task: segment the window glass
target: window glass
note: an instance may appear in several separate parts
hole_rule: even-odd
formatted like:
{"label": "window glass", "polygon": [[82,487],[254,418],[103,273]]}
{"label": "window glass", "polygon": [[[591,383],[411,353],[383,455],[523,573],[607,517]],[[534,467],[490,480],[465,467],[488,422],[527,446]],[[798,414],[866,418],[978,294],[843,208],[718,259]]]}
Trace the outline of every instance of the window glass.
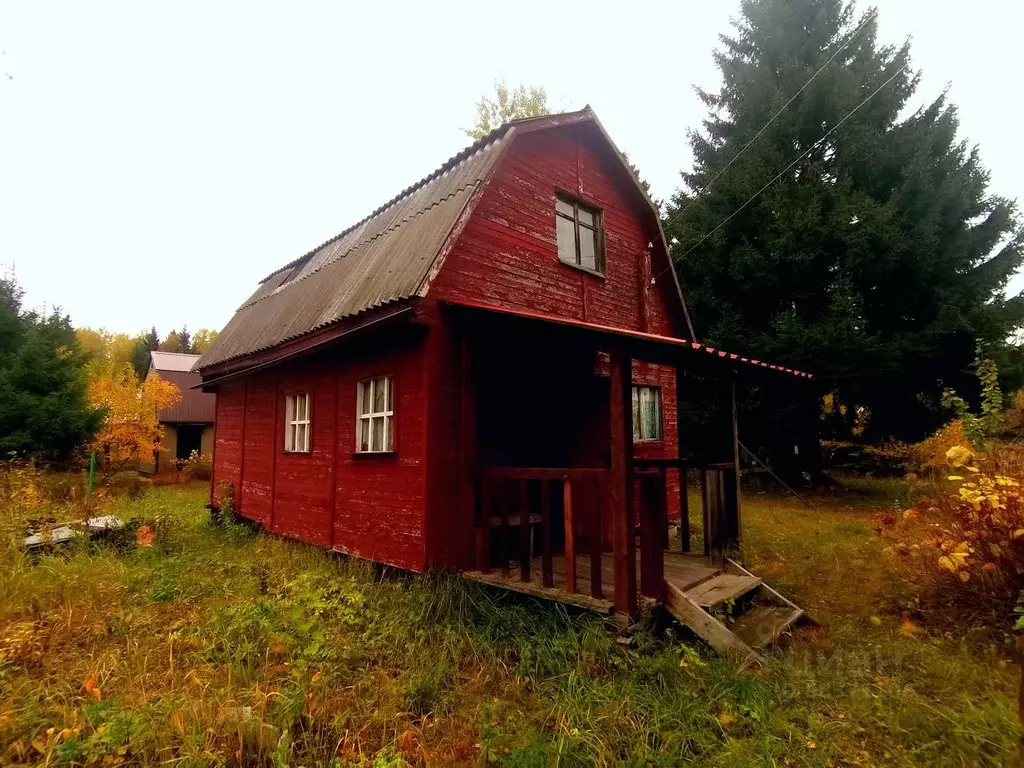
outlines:
{"label": "window glass", "polygon": [[285,399],[285,442],[284,449],[288,452],[309,452],[311,428],[309,394],[305,393],[287,395]]}
{"label": "window glass", "polygon": [[584,267],[594,270],[598,270],[597,259],[596,231],[587,229],[581,227],[579,232],[580,238],[580,257],[579,264]]}
{"label": "window glass", "polygon": [[358,405],[356,451],[370,453],[392,451],[394,446],[393,380],[389,375],[361,381],[358,385],[357,401]]}
{"label": "window glass", "polygon": [[559,259],[568,264],[573,264],[598,272],[604,272],[604,255],[602,251],[601,224],[600,211],[560,196],[556,196],[556,236]]}
{"label": "window glass", "polygon": [[575,225],[573,221],[556,215],[557,225],[558,255],[560,260],[569,263],[576,263]]}
{"label": "window glass", "polygon": [[633,418],[633,435],[635,441],[657,441],[662,439],[662,425],[661,392],[660,387],[650,386],[634,386],[632,390]]}

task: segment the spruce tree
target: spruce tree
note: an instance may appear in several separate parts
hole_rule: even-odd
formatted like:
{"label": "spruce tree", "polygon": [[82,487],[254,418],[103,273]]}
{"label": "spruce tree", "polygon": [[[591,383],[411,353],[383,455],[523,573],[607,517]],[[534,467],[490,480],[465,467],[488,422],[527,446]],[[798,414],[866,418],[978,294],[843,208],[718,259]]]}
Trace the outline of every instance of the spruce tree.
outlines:
{"label": "spruce tree", "polygon": [[148,372],[151,361],[150,352],[158,350],[160,345],[159,335],[154,325],[150,330],[143,333],[136,340],[131,353],[131,364],[140,380],[144,379]]}
{"label": "spruce tree", "polygon": [[24,310],[21,305],[22,293],[13,276],[0,277],[0,457],[30,457],[51,460],[66,460],[100,428],[104,413],[88,405],[86,373],[87,356],[80,347],[68,317],[56,311],[46,314]]}
{"label": "spruce tree", "polygon": [[[710,343],[815,372],[822,392],[835,392],[850,423],[856,413],[868,413],[867,436],[918,438],[946,418],[937,402],[945,385],[966,391],[976,341],[999,346],[1024,319],[1024,299],[1004,297],[1003,290],[1024,256],[1015,204],[987,192],[988,175],[976,151],[959,138],[956,110],[944,95],[906,117],[903,111],[917,89],[919,75],[910,68],[910,46],[879,46],[875,12],[859,15],[843,0],[744,0],[732,37],[723,35],[715,59],[724,81],[719,92],[697,91],[710,111],[701,131],[689,132],[695,167],[666,209],[666,228],[698,337]],[[824,64],[824,69],[756,139],[756,134]],[[807,155],[744,207],[747,200],[806,151]]]}

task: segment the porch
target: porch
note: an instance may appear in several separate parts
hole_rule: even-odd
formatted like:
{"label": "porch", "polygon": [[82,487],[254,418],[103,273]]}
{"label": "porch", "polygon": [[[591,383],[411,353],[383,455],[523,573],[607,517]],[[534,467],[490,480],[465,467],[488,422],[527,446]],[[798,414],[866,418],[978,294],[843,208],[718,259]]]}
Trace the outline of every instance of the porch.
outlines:
{"label": "porch", "polygon": [[[743,569],[736,383],[742,359],[676,339],[509,311],[457,306],[462,342],[461,430],[466,484],[463,491],[464,524],[472,525],[470,567],[461,569],[470,579],[603,612],[636,616],[643,604],[661,603],[718,649],[750,658],[757,654],[711,614],[723,604],[753,604],[757,596],[770,597],[786,628],[803,612],[763,586],[761,580]],[[635,360],[674,372],[673,442],[664,441],[653,455],[638,440]],[[687,469],[700,477],[703,551],[693,552]],[[682,420],[683,404],[702,400],[699,410],[712,415],[699,431]],[[670,505],[678,519],[679,542],[669,549]]]}

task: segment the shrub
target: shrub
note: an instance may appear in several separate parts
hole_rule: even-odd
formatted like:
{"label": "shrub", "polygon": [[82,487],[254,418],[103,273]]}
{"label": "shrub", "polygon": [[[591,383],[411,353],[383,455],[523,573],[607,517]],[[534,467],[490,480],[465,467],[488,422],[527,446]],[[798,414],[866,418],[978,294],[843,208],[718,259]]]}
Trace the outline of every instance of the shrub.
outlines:
{"label": "shrub", "polygon": [[971,445],[965,432],[963,419],[955,419],[941,428],[933,435],[909,447],[907,454],[907,469],[918,474],[931,475],[943,472],[948,469],[949,463],[947,455],[951,449],[958,447],[971,450]]}
{"label": "shrub", "polygon": [[212,462],[209,455],[202,455],[197,451],[192,451],[189,457],[182,465],[182,471],[186,480],[191,481],[210,481],[212,474]]}
{"label": "shrub", "polygon": [[[955,474],[948,475],[949,488],[932,498],[922,500],[901,515],[883,513],[875,518],[876,527],[893,541],[888,552],[910,567],[904,570],[932,586],[940,594],[962,599],[969,592],[971,600],[964,603],[982,607],[985,602],[1000,604],[1013,600],[1024,586],[1024,510],[1017,452],[1011,450],[1009,460],[1002,456],[998,445],[989,455],[977,453],[962,445],[956,445],[947,450],[946,461]],[[1006,467],[1014,467],[1014,477],[1006,473]]]}
{"label": "shrub", "polygon": [[912,447],[900,442],[890,442],[879,446],[841,441],[821,441],[824,466],[829,469],[867,475],[888,477],[901,476],[906,471],[909,453]]}

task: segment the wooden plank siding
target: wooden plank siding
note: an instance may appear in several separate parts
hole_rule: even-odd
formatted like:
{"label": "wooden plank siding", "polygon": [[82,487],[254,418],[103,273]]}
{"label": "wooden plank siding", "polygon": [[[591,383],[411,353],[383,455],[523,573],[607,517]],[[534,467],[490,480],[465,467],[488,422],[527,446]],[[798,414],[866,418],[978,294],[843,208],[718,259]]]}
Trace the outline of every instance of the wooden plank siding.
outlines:
{"label": "wooden plank siding", "polygon": [[[472,216],[433,282],[428,296],[432,299],[484,303],[499,308],[516,309],[659,334],[685,337],[686,329],[672,324],[671,302],[678,303],[675,285],[664,275],[651,287],[648,245],[658,234],[645,224],[645,214],[618,161],[588,127],[570,126],[517,137],[482,195]],[[555,216],[555,191],[566,192],[602,210],[605,232],[605,278],[594,276],[558,261]],[[635,444],[636,458],[670,458],[678,455],[675,371],[673,367],[633,361],[633,383],[662,387],[663,440]],[[669,519],[679,519],[679,471],[672,469],[666,473]]]}
{"label": "wooden plank siding", "polygon": [[[356,354],[334,352],[318,355],[269,372],[222,384],[217,399],[217,442],[212,483],[227,481],[235,484],[240,514],[263,524],[273,533],[419,572],[426,568],[424,529],[426,473],[424,342],[421,330],[414,337],[388,343],[379,351],[363,348]],[[395,389],[394,454],[356,455],[356,393],[359,380],[380,375],[393,375]],[[284,452],[285,395],[307,391],[311,398],[311,452],[304,454]],[[245,428],[243,479],[242,424]]]}
{"label": "wooden plank siding", "polygon": [[[224,368],[225,380],[214,379],[218,394],[213,483],[234,483],[240,512],[278,534],[413,571],[436,567],[472,570],[476,560],[474,510],[482,490],[464,475],[477,461],[468,442],[477,436],[463,403],[473,385],[469,374],[482,350],[467,343],[458,325],[446,313],[445,301],[464,301],[676,337],[686,335],[675,285],[667,275],[651,284],[650,243],[659,239],[655,217],[637,193],[626,170],[593,126],[566,125],[515,136],[460,232],[455,229],[445,257],[415,299],[410,300],[402,323],[331,341],[333,346],[286,348],[297,356],[278,359],[277,348],[246,359],[267,367],[258,372],[241,373],[244,362]],[[605,248],[605,276],[592,275],[558,261],[555,216],[555,192],[567,193],[602,211]],[[356,393],[359,380],[384,375],[394,375],[394,453],[376,456],[356,455]],[[672,367],[635,361],[630,372],[633,383],[661,386],[663,440],[635,444],[632,450],[638,459],[678,456],[675,372]],[[307,391],[311,398],[311,452],[302,455],[284,452],[285,397]],[[548,372],[530,353],[507,357],[507,364],[543,378]],[[679,516],[678,470],[668,469],[668,516]],[[609,450],[607,437],[593,448],[595,461]],[[585,520],[584,494],[573,500],[580,520]],[[492,388],[478,396],[495,400],[504,390]],[[607,435],[609,408],[601,409]],[[333,325],[308,337],[334,333]],[[624,504],[637,495],[624,491]],[[581,544],[580,555],[594,554]],[[392,309],[367,309],[367,315]],[[495,375],[502,379],[503,359]]]}

